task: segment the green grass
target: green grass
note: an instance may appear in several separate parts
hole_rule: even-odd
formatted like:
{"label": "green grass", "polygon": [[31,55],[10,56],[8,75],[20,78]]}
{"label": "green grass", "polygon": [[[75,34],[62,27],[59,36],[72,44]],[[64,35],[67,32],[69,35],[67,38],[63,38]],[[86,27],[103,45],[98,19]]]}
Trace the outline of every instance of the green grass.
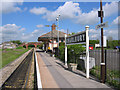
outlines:
{"label": "green grass", "polygon": [[15,49],[23,49],[25,47],[18,47]]}
{"label": "green grass", "polygon": [[6,49],[2,50],[2,67],[0,67],[1,68],[8,64],[9,63],[13,61],[23,54],[30,49],[18,48],[16,49]]}

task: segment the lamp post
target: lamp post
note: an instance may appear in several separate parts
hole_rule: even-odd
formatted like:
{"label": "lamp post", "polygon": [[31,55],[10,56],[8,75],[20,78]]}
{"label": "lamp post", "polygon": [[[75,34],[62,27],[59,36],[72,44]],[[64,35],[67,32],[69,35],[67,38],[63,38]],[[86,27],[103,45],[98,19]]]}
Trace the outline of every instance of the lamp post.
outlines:
{"label": "lamp post", "polygon": [[60,14],[59,14],[56,19],[57,23],[57,27],[58,33],[58,56],[59,54],[59,20]]}

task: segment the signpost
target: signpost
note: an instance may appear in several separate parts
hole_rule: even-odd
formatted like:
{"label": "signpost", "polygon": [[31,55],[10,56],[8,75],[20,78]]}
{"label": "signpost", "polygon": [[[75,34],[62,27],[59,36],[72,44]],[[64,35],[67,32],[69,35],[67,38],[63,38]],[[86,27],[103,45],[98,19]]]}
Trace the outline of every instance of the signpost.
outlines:
{"label": "signpost", "polygon": [[101,47],[102,45],[101,52],[101,82],[104,83],[105,83],[105,71],[106,73],[105,68],[105,64],[104,57],[104,53],[103,40],[103,28],[107,26],[106,23],[103,23],[103,15],[104,17],[103,13],[104,13],[102,9],[102,0],[100,0],[100,11],[98,11],[98,18],[99,16],[101,20],[101,24],[99,26],[98,24],[96,28],[98,29],[101,28]]}
{"label": "signpost", "polygon": [[96,26],[96,30],[100,28],[103,28],[108,27],[108,22],[104,22],[106,23],[102,23]]}
{"label": "signpost", "polygon": [[67,45],[80,44],[86,44],[86,78],[89,78],[89,37],[88,33],[89,29],[89,26],[87,26],[85,27],[86,31],[83,31],[68,37],[67,36],[66,34],[65,37],[65,64],[67,67]]}

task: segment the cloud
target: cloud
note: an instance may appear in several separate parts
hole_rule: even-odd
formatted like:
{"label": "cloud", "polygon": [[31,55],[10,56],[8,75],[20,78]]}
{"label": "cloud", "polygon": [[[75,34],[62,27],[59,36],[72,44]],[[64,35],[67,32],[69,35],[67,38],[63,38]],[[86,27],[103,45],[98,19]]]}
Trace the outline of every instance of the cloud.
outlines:
{"label": "cloud", "polygon": [[22,11],[20,7],[17,7],[17,5],[22,5],[23,4],[23,0],[20,0],[19,2],[15,0],[3,0],[1,3],[0,9],[1,7],[0,12],[1,13],[7,13],[19,11]]}
{"label": "cloud", "polygon": [[15,24],[7,24],[1,27],[0,28],[0,37],[2,37],[2,39],[3,43],[5,41],[15,40],[28,41],[37,41],[37,39],[43,32],[43,30],[34,30],[34,31],[30,33],[27,33],[23,32],[27,29],[20,27],[22,26],[18,26]]}
{"label": "cloud", "polygon": [[[87,13],[86,12],[82,12],[81,8],[79,7],[79,3],[74,3],[71,1],[67,1],[69,2],[64,2],[66,3],[62,6],[59,6],[55,11],[51,11],[47,10],[48,9],[44,7],[40,7],[38,8],[34,7],[34,8],[30,10],[30,12],[35,14],[38,15],[43,15],[43,18],[48,20],[49,21],[55,21],[57,17],[60,13],[60,16],[61,14],[60,19],[70,19],[76,23],[84,25],[85,24],[96,24],[99,20],[98,15],[98,11],[101,9],[99,8],[94,9]],[[111,2],[110,4],[106,3],[103,7],[104,13],[105,13],[105,17],[111,16],[112,14],[116,14],[118,10],[118,3],[116,2]]]}
{"label": "cloud", "polygon": [[97,13],[98,15],[98,10],[93,10],[88,13],[82,13],[81,15],[77,16],[76,20],[75,18],[76,23],[78,23],[83,25],[90,24],[88,25],[96,24],[99,20],[98,16]]}
{"label": "cloud", "polygon": [[49,11],[45,8],[44,7],[40,8],[37,8],[35,7],[31,9],[30,12],[35,14],[38,15],[47,13]]}
{"label": "cloud", "polygon": [[58,9],[54,11],[50,11],[46,9],[48,8],[43,7],[39,7],[39,8],[34,7],[34,8],[30,10],[30,12],[36,14],[37,15],[44,14],[43,18],[47,19],[48,21],[52,21],[56,20],[56,17],[60,14],[62,19],[65,18],[74,18],[75,14],[79,14],[80,12],[79,4],[77,3],[73,3],[71,0],[70,2],[66,2],[63,6],[58,7]]}
{"label": "cloud", "polygon": [[[111,2],[110,4],[106,3],[103,7],[103,10],[105,14],[105,17],[111,16],[112,14],[118,13],[118,2]],[[115,14],[117,15],[119,14]]]}
{"label": "cloud", "polygon": [[[101,38],[101,30],[90,29],[89,32],[90,41],[91,40],[96,40],[96,39],[100,40]],[[114,40],[118,40],[118,29],[107,29],[105,30],[104,31],[104,36],[108,36],[107,37],[111,36]]]}
{"label": "cloud", "polygon": [[19,29],[22,31],[23,31],[27,30],[24,28]]}
{"label": "cloud", "polygon": [[41,25],[36,25],[36,27],[41,28],[39,27],[44,27],[44,25],[40,24]]}
{"label": "cloud", "polygon": [[120,23],[120,16],[117,17],[117,18],[113,20],[112,24],[115,25],[119,25]]}

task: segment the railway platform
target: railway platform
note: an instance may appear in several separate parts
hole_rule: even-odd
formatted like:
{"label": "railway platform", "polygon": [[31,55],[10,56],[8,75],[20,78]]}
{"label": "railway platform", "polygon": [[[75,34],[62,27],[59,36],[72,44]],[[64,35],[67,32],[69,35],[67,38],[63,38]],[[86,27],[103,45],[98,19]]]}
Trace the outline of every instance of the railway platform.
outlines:
{"label": "railway platform", "polygon": [[105,84],[99,82],[94,79],[95,78],[90,77],[90,79],[88,79],[86,78],[84,73],[79,71],[77,71],[73,72],[68,70],[62,62],[54,57],[52,57],[48,54],[44,52],[36,52],[36,54],[39,70],[41,82],[41,88],[102,88],[111,90],[111,88]]}

